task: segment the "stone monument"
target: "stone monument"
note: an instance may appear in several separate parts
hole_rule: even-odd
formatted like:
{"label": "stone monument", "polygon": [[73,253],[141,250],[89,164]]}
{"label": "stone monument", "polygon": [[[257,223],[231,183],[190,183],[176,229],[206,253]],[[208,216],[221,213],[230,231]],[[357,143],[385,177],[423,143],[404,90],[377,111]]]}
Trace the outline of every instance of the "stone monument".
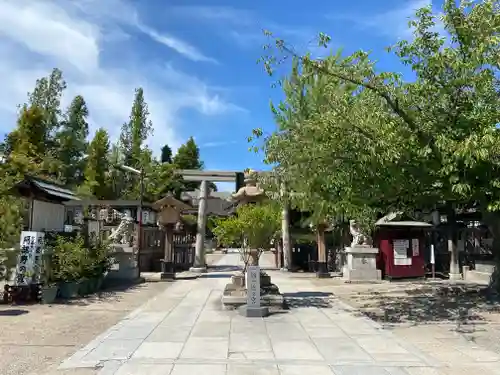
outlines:
{"label": "stone monument", "polygon": [[[139,268],[137,256],[137,249],[134,245],[135,239],[137,236],[134,220],[129,213],[121,213],[113,209],[111,214],[115,217],[120,219],[120,222],[117,228],[111,232],[107,239],[110,244],[115,262],[114,266],[110,271],[107,276],[108,279],[126,280],[133,280],[139,278]],[[104,209],[100,214],[101,217],[107,217],[109,213],[108,209]]]}
{"label": "stone monument", "polygon": [[261,306],[260,283],[260,266],[249,266],[247,272],[247,297],[246,306],[241,306],[239,309],[240,314],[247,317],[264,317],[269,315],[269,308],[266,306]]}
{"label": "stone monument", "polygon": [[174,254],[173,247],[173,236],[174,232],[179,225],[181,220],[181,212],[190,208],[190,206],[175,198],[170,194],[157,201],[153,204],[153,208],[159,211],[157,219],[157,225],[165,232],[164,251],[164,257],[162,261],[161,276],[161,280],[170,280],[175,278],[175,272],[173,258]]}
{"label": "stone monument", "polygon": [[354,220],[350,220],[350,232],[353,238],[351,245],[345,249],[346,255],[346,263],[343,268],[343,279],[348,282],[371,282],[381,280],[381,271],[376,268],[376,257],[380,249],[374,247],[371,237],[364,233],[358,223]]}

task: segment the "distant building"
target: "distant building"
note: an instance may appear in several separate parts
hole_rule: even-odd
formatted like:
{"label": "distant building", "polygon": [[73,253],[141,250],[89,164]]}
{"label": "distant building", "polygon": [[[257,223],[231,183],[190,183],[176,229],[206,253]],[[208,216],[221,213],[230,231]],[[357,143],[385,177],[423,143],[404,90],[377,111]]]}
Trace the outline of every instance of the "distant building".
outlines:
{"label": "distant building", "polygon": [[[231,215],[234,211],[235,206],[234,202],[230,201],[231,193],[227,192],[211,192],[208,198],[207,203],[207,216],[217,216],[222,217]],[[191,205],[193,208],[184,212],[186,214],[197,215],[198,211],[198,202],[200,193],[199,190],[189,192],[185,192],[181,194],[181,200]]]}

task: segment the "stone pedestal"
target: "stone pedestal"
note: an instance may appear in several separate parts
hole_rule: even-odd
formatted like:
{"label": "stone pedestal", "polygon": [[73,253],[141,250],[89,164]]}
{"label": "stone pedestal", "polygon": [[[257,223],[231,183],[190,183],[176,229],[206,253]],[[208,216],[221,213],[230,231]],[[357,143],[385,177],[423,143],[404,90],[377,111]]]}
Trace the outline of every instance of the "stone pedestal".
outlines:
{"label": "stone pedestal", "polygon": [[195,273],[205,273],[207,272],[207,268],[205,267],[191,267],[189,270],[190,272]]}
{"label": "stone pedestal", "polygon": [[258,318],[267,317],[269,314],[269,307],[265,306],[254,307],[250,307],[245,305],[244,306],[240,306],[238,309],[239,314],[245,317],[252,318]]}
{"label": "stone pedestal", "polygon": [[345,250],[347,261],[343,268],[343,279],[348,282],[372,282],[381,280],[381,271],[376,268],[376,257],[380,249],[365,245],[357,245],[359,246],[347,247]]}
{"label": "stone pedestal", "polygon": [[161,280],[171,280],[175,279],[175,273],[174,269],[173,264],[172,262],[166,260],[162,260],[161,263],[161,274],[160,276]]}
{"label": "stone pedestal", "polygon": [[111,269],[108,273],[106,277],[107,279],[120,280],[136,280],[139,276],[139,269],[133,247],[125,245],[113,244],[113,250],[112,257],[115,259],[115,263]]}
{"label": "stone pedestal", "polygon": [[245,275],[242,273],[238,274],[236,274],[231,276],[231,283],[236,286],[242,288],[246,287],[245,286]]}

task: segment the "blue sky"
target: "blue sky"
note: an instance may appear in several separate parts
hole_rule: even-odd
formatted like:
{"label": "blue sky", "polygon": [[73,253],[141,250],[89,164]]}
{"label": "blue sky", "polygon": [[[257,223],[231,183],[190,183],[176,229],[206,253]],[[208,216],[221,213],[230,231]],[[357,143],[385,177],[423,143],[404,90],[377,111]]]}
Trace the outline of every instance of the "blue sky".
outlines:
{"label": "blue sky", "polygon": [[5,0],[0,3],[0,51],[4,57],[0,63],[2,82],[0,89],[0,132],[4,133],[12,129],[15,123],[16,105],[25,101],[26,93],[32,89],[36,78],[45,75],[54,67],[62,69],[69,85],[63,101],[67,103],[75,94],[83,94],[88,103],[92,133],[99,126],[105,127],[115,139],[122,123],[128,119],[135,87],[140,86],[144,88],[155,130],[147,144],[157,153],[165,142],[176,148],[192,134],[198,143],[207,169],[241,170],[248,167],[262,169],[262,156],[249,153],[246,138],[256,126],[272,132],[274,125],[269,109],[269,100],[280,100],[280,90],[271,88],[271,80],[256,62],[263,52],[261,47],[266,41],[261,32],[263,28],[271,30],[304,52],[320,30],[332,36],[332,48],[344,47],[347,53],[358,49],[373,50],[381,69],[402,70],[395,59],[385,53],[383,48],[403,37],[408,37],[407,22],[415,9],[428,4],[431,0],[389,0],[315,1],[307,2],[294,0],[262,1],[247,1],[99,0]]}

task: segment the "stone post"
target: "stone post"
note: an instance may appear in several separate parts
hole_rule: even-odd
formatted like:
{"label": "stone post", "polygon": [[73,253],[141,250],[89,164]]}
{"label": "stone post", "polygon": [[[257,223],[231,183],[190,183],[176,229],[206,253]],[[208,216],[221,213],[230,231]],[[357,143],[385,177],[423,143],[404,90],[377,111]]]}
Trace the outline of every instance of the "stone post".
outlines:
{"label": "stone post", "polygon": [[327,266],[327,262],[325,234],[325,230],[326,226],[323,224],[319,224],[317,227],[317,242],[318,252],[317,275],[318,278],[326,278],[330,277]]}
{"label": "stone post", "polygon": [[175,273],[173,261],[173,224],[169,224],[164,227],[165,234],[164,251],[164,258],[162,262],[162,266],[161,279],[171,279],[175,278]]}
{"label": "stone post", "polygon": [[457,243],[458,237],[458,232],[454,206],[450,205],[448,208],[448,224],[449,228],[448,237],[448,248],[450,255],[450,263],[449,280],[460,280],[462,277],[460,272],[459,259],[459,255]]}
{"label": "stone post", "polygon": [[194,264],[190,271],[193,272],[206,272],[205,251],[205,243],[206,223],[207,219],[206,214],[208,194],[208,180],[203,180],[200,185],[200,192],[198,209],[197,228],[195,251],[195,255]]}

